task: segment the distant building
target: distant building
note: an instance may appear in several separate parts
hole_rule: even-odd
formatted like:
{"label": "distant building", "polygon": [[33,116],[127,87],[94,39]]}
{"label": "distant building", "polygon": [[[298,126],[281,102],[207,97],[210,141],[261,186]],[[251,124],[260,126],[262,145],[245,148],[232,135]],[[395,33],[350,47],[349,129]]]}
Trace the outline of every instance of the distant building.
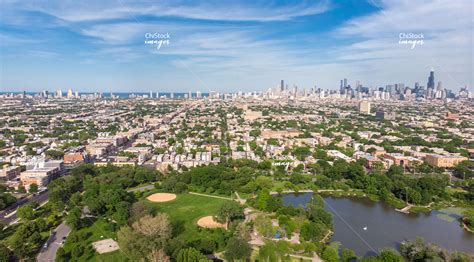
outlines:
{"label": "distant building", "polygon": [[381,121],[382,120],[394,120],[396,118],[396,114],[392,112],[388,113],[390,112],[381,111],[377,111],[375,117],[376,115],[376,119]]}
{"label": "distant building", "polygon": [[435,87],[434,75],[434,71],[433,68],[430,72],[430,74],[428,78],[427,87],[427,89],[434,89]]}
{"label": "distant building", "polygon": [[366,100],[359,102],[359,112],[365,114],[370,114],[371,110],[371,103],[368,101],[364,101]]}
{"label": "distant building", "polygon": [[446,119],[449,120],[459,120],[459,114],[448,112],[446,114]]}
{"label": "distant building", "polygon": [[72,89],[69,89],[67,93],[67,98],[74,98],[74,94]]}
{"label": "distant building", "polygon": [[0,181],[5,182],[14,179],[19,176],[20,176],[20,167],[18,166],[9,166],[2,169],[0,169]]}
{"label": "distant building", "polygon": [[263,112],[259,111],[246,110],[244,113],[244,119],[247,121],[252,121],[262,117],[262,113]]}
{"label": "distant building", "polygon": [[463,161],[468,160],[468,158],[467,157],[459,156],[447,155],[449,156],[434,154],[430,154],[425,157],[425,161],[429,164],[433,166],[440,167],[453,167]]}
{"label": "distant building", "polygon": [[86,162],[88,161],[88,157],[87,153],[83,152],[75,152],[73,153],[68,153],[64,155],[64,162],[67,163],[79,163]]}
{"label": "distant building", "polygon": [[384,154],[384,159],[387,159],[393,161],[393,164],[405,167],[411,167],[414,162],[422,163],[420,162],[423,162],[419,159],[414,157],[408,156],[398,153],[388,153]]}

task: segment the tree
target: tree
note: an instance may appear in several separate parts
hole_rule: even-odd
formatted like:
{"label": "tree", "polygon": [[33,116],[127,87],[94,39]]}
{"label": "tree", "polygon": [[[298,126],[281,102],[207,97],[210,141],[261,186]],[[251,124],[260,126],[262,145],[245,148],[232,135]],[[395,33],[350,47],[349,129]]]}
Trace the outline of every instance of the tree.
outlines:
{"label": "tree", "polygon": [[170,259],[166,254],[163,249],[158,249],[160,250],[155,250],[150,253],[147,257],[149,262],[169,262],[170,260]]}
{"label": "tree", "polygon": [[354,251],[350,249],[346,248],[345,247],[342,251],[342,261],[344,262],[348,262],[356,259],[357,257]]}
{"label": "tree", "polygon": [[391,177],[397,175],[401,175],[404,173],[404,169],[403,166],[399,165],[392,165],[391,167],[390,165],[389,171],[388,169],[387,175]]}
{"label": "tree", "polygon": [[229,240],[224,254],[225,258],[232,262],[232,261],[239,260],[244,260],[249,258],[251,254],[252,249],[245,239],[240,238],[240,237],[235,236],[230,239]]}
{"label": "tree", "polygon": [[327,262],[339,262],[339,257],[338,253],[333,247],[329,246],[327,246],[324,250],[321,256],[322,259]]}
{"label": "tree", "polygon": [[65,262],[70,260],[68,253],[66,253],[63,247],[61,247],[57,250],[56,257],[56,261],[59,262]]}
{"label": "tree", "polygon": [[59,159],[63,158],[64,154],[64,152],[56,150],[50,149],[45,152],[45,155],[54,159]]}
{"label": "tree", "polygon": [[143,235],[148,236],[161,236],[159,237],[166,240],[171,237],[171,227],[168,215],[160,213],[154,217],[150,215],[146,215],[134,223],[132,224],[132,228],[137,232]]}
{"label": "tree", "polygon": [[386,249],[388,250],[382,250],[377,257],[382,261],[387,262],[403,262],[404,260],[402,256],[397,252],[394,250]]}
{"label": "tree", "polygon": [[66,218],[66,222],[72,229],[76,230],[80,228],[82,224],[81,213],[82,215],[80,208],[76,207],[69,212]]}
{"label": "tree", "polygon": [[305,240],[312,241],[317,241],[323,238],[325,232],[327,231],[325,225],[320,222],[308,222],[310,223],[305,223],[301,228],[301,235]]}
{"label": "tree", "polygon": [[186,249],[181,249],[178,253],[176,261],[179,262],[202,262],[209,261],[202,253],[194,248],[184,248]]}
{"label": "tree", "polygon": [[166,242],[171,236],[171,227],[168,215],[160,213],[154,217],[149,215],[147,215],[141,218],[130,226],[125,226],[120,229],[117,234],[118,242],[120,247],[131,261],[141,261],[144,255],[159,251],[159,250],[164,248]]}
{"label": "tree", "polygon": [[454,169],[454,175],[459,178],[466,179],[473,178],[474,176],[474,163],[468,160],[467,160],[459,163]]}
{"label": "tree", "polygon": [[35,212],[33,204],[25,204],[17,209],[17,215],[19,218],[29,220],[34,219],[35,215]]}
{"label": "tree", "polygon": [[24,186],[19,186],[17,192],[20,193],[26,193],[26,190]]}
{"label": "tree", "polygon": [[469,228],[474,229],[474,209],[468,209],[463,212],[463,220],[462,218],[463,223],[465,223]]}
{"label": "tree", "polygon": [[16,202],[16,198],[14,196],[9,193],[0,193],[0,210],[3,209]]}
{"label": "tree", "polygon": [[243,209],[237,202],[233,201],[227,201],[229,202],[224,202],[220,207],[217,213],[216,217],[218,222],[223,223],[225,223],[226,227],[227,230],[228,227],[230,222],[236,218],[244,216],[243,215]]}
{"label": "tree", "polygon": [[291,260],[289,256],[286,254],[290,253],[289,243],[285,241],[277,241],[279,242],[271,241],[266,241],[264,246],[260,247],[259,250],[259,261],[267,262],[278,261],[289,261]]}
{"label": "tree", "polygon": [[4,244],[0,243],[0,262],[10,262],[15,261],[15,258],[13,252],[6,246]]}
{"label": "tree", "polygon": [[275,236],[276,232],[276,228],[274,227],[270,218],[264,215],[258,215],[254,220],[254,224],[256,229],[258,233],[265,237],[269,237],[270,238]]}
{"label": "tree", "polygon": [[32,194],[37,192],[38,190],[38,185],[34,183],[29,186],[29,191],[28,189],[29,193],[30,193]]}

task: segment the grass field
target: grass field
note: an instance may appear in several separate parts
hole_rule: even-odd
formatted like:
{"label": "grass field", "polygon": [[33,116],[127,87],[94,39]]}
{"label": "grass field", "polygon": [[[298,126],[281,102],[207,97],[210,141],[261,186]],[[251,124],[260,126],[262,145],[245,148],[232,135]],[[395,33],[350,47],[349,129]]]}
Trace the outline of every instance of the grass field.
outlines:
{"label": "grass field", "polygon": [[221,199],[203,196],[188,194],[179,194],[176,199],[168,202],[159,203],[155,203],[145,200],[143,200],[147,205],[157,207],[159,212],[167,213],[175,226],[181,227],[180,233],[180,237],[183,237],[187,239],[193,239],[199,237],[198,234],[199,229],[196,223],[198,219],[204,216],[216,215],[219,208],[223,203],[230,200]]}
{"label": "grass field", "polygon": [[[81,244],[85,245],[90,245],[94,242],[105,239],[110,238],[117,239],[112,223],[107,221],[103,219],[97,219],[91,226],[81,229],[77,232],[81,233],[85,233],[86,239],[81,239]],[[125,255],[120,251],[116,251],[110,253],[102,254],[94,253],[94,256],[91,258],[85,258],[77,259],[77,261],[114,261],[116,262],[127,261]],[[65,251],[69,252],[74,246],[78,244],[71,241],[66,241],[64,247]]]}

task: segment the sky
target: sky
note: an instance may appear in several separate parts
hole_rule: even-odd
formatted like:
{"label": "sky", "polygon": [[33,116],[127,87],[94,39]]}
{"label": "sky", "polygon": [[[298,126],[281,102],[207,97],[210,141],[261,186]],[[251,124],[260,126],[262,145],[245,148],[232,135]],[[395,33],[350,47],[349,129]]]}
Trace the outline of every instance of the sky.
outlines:
{"label": "sky", "polygon": [[[413,87],[416,81],[425,87],[430,70],[434,69],[436,82],[441,81],[444,88],[456,91],[465,86],[474,92],[474,0],[337,0],[238,1],[230,0],[186,1],[70,0],[0,0],[0,91],[77,90],[81,92],[158,92],[218,91],[222,92],[263,91],[277,87],[282,79],[292,88],[295,84],[301,90],[305,88],[339,89],[340,79],[347,78],[352,87],[358,81],[364,86],[373,88],[398,83]],[[419,40],[414,47],[402,40]]]}

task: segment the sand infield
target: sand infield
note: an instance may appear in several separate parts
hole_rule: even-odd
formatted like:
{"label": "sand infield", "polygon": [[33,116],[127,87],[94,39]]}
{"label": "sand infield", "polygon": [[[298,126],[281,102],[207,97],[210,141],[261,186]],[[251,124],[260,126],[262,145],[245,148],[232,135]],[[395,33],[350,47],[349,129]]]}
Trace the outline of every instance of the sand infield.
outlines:
{"label": "sand infield", "polygon": [[217,228],[225,228],[225,225],[216,221],[215,220],[213,216],[207,216],[200,218],[197,222],[198,226],[199,226],[203,228],[208,228],[212,229]]}
{"label": "sand infield", "polygon": [[147,197],[147,201],[148,200],[152,202],[167,202],[173,200],[177,197],[176,194],[168,193],[156,193]]}

